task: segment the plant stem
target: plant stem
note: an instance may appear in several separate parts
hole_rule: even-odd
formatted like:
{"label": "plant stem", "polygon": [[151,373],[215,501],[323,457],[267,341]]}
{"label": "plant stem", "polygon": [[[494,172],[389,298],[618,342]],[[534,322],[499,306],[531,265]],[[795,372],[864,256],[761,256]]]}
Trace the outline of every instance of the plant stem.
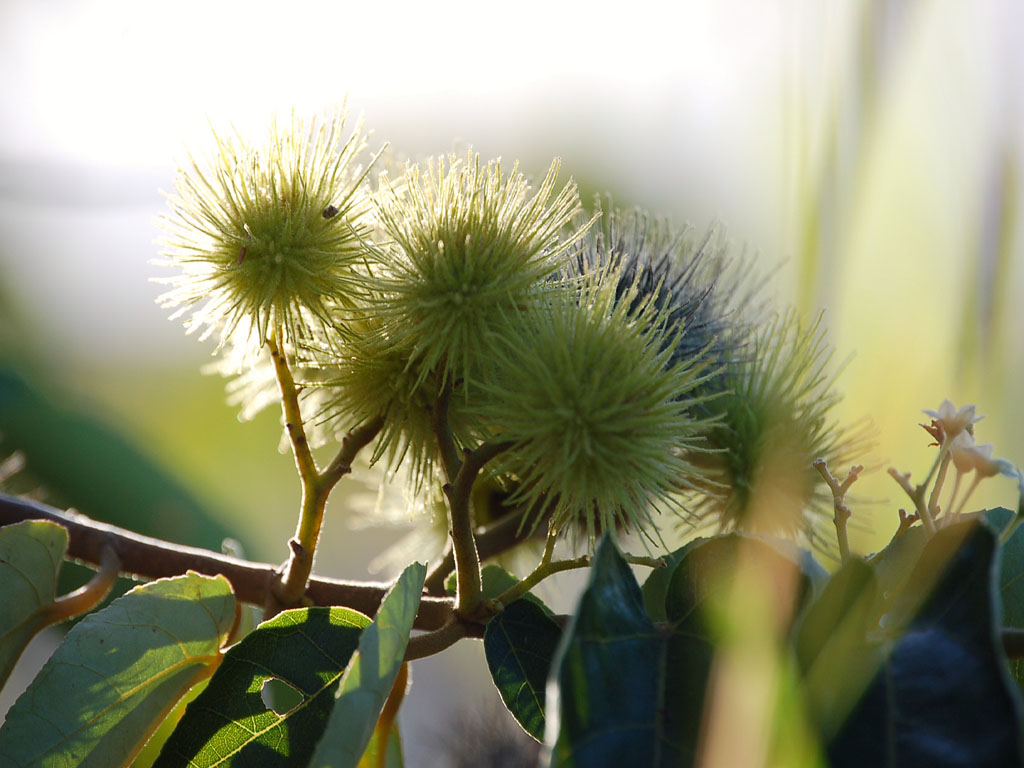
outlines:
{"label": "plant stem", "polygon": [[461,463],[458,450],[450,427],[449,418],[450,405],[452,390],[451,382],[446,378],[439,391],[432,414],[432,423],[440,454],[443,468],[447,482],[454,483],[461,469]]}
{"label": "plant stem", "polygon": [[909,479],[909,474],[900,474],[895,468],[890,467],[888,472],[914,503],[920,520],[926,529],[929,535],[933,535],[937,532],[934,520],[928,510],[924,498],[925,485],[911,486]]}
{"label": "plant stem", "polygon": [[486,463],[511,445],[502,441],[489,441],[472,450],[465,450],[460,461],[449,421],[451,384],[446,380],[442,385],[434,405],[432,421],[447,481],[442,488],[448,500],[449,514],[449,533],[457,578],[456,612],[465,617],[471,617],[480,606],[482,590],[480,563],[473,527],[471,504],[472,489],[479,472]]}
{"label": "plant stem", "polygon": [[971,484],[955,510],[953,513],[954,519],[959,517],[964,507],[983,478],[976,473],[974,478]]}
{"label": "plant stem", "polygon": [[298,400],[299,389],[295,383],[287,360],[277,341],[280,330],[268,336],[267,341],[280,391],[286,431],[290,441],[300,478],[305,489],[306,485],[315,482],[318,472],[305,432]]}
{"label": "plant stem", "polygon": [[[482,562],[505,552],[530,539],[540,537],[531,525],[524,525],[524,519],[530,515],[525,507],[516,507],[494,522],[486,526],[477,527],[474,532],[479,557]],[[443,596],[445,592],[445,582],[448,576],[455,568],[454,555],[450,543],[442,558],[429,572],[425,582],[425,589],[428,594]]]}
{"label": "plant stem", "polygon": [[281,397],[286,430],[292,448],[301,484],[300,513],[295,535],[288,543],[290,552],[279,579],[271,586],[265,607],[265,618],[270,618],[284,608],[292,607],[302,603],[312,568],[328,496],[340,478],[351,471],[351,463],[358,451],[372,440],[382,427],[384,421],[380,417],[349,432],[344,439],[339,453],[323,473],[319,471],[312,455],[306,434],[298,400],[299,387],[295,383],[286,356],[276,340],[281,334],[279,329],[267,338]]}
{"label": "plant stem", "polygon": [[841,559],[844,562],[848,560],[850,555],[847,527],[847,522],[852,513],[845,502],[845,494],[863,471],[863,465],[853,466],[845,479],[841,484],[830,472],[825,461],[820,458],[811,463],[813,467],[819,472],[832,492],[834,505],[834,522]]}
{"label": "plant stem", "polygon": [[87,612],[100,603],[107,595],[118,577],[121,565],[116,550],[108,543],[102,550],[100,560],[100,568],[90,581],[77,590],[58,598],[43,610],[42,626],[47,626]]}
{"label": "plant stem", "polygon": [[[938,499],[941,492],[951,459],[951,452],[947,449],[943,447],[941,460],[937,476],[928,500],[928,509],[934,520],[938,518]],[[947,515],[952,512],[952,507],[947,511]]]}
{"label": "plant stem", "polygon": [[590,566],[590,555],[584,555],[576,558],[539,564],[529,575],[497,597],[495,601],[505,606],[527,594],[530,590],[542,581],[555,573],[578,568],[584,568]]}

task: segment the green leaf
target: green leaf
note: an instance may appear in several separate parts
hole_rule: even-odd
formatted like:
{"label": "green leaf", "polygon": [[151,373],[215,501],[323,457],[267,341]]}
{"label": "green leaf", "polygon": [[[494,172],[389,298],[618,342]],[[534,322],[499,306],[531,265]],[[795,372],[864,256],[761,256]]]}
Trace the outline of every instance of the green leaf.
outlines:
{"label": "green leaf", "polygon": [[882,550],[869,557],[868,561],[873,567],[882,595],[888,597],[898,594],[918,562],[929,539],[926,529],[921,525],[915,525],[894,539]]}
{"label": "green leaf", "polygon": [[832,738],[872,680],[882,661],[880,647],[868,641],[869,633],[877,631],[881,605],[878,584],[872,566],[863,560],[851,557],[834,575],[821,594],[807,609],[800,624],[795,643],[796,656],[804,679],[804,693],[808,712],[826,741]]}
{"label": "green leaf", "polygon": [[1019,697],[1007,674],[998,642],[996,620],[998,612],[994,566],[997,549],[995,534],[985,526],[971,522],[945,527],[932,538],[894,603],[893,616],[906,616],[908,604],[917,606],[904,630],[892,642],[881,668],[836,737],[827,746],[831,766],[907,766],[992,768],[1023,765],[1024,755],[1021,743]]}
{"label": "green leaf", "polygon": [[557,712],[557,736],[552,748],[551,767],[608,765],[637,766],[672,765],[678,761],[678,750],[667,741],[659,714],[658,676],[666,644],[645,611],[641,591],[630,568],[606,533],[595,552],[588,582],[562,643],[554,672],[557,683],[557,699],[547,701],[548,717]]}
{"label": "green leaf", "polygon": [[[311,607],[286,611],[261,625],[226,653],[223,661],[204,692],[191,703],[154,765],[158,768],[246,765],[275,766],[307,766],[334,704],[333,695],[369,619],[356,611],[344,608]],[[281,681],[302,694],[301,702],[293,709],[279,714],[265,705],[261,690],[272,678]]]}
{"label": "green leaf", "polygon": [[[484,600],[495,599],[520,581],[515,575],[494,564],[488,564],[481,569],[482,590],[481,595]],[[453,571],[446,580],[445,587],[447,594],[455,596],[457,588],[457,574]],[[528,593],[522,598],[532,602],[551,616],[551,611],[542,600],[532,593]]]}
{"label": "green leaf", "polygon": [[322,738],[316,748],[310,765],[316,768],[356,768],[372,738],[376,724],[397,677],[404,658],[410,634],[419,605],[426,573],[426,565],[415,563],[407,567],[382,602],[375,619],[362,633],[356,654],[352,659],[341,683]]}
{"label": "green leaf", "polygon": [[774,537],[741,533],[728,534],[730,535],[695,539],[662,558],[666,564],[662,567],[653,569],[644,583],[642,589],[645,607],[651,619],[655,621],[667,621],[665,602],[671,580],[679,563],[694,548],[715,540],[727,540],[729,536],[745,540],[753,540],[773,549],[779,554],[793,562],[814,587],[816,591],[824,586],[828,579],[828,573],[815,559],[811,553],[795,546],[792,542]]}
{"label": "green leaf", "polygon": [[2,688],[29,640],[49,623],[46,616],[46,609],[56,599],[57,579],[68,542],[68,533],[62,526],[46,521],[26,521],[0,528],[0,593],[4,596],[0,603],[0,688]]}
{"label": "green leaf", "polygon": [[[1024,526],[1019,526],[1013,533],[1008,541],[1002,545],[998,580],[998,585],[1002,608],[1001,626],[1024,629]],[[1015,517],[1013,512],[1003,507],[987,511],[984,519],[1000,533]],[[1020,688],[1024,691],[1024,659],[1009,659],[1009,667]]]}
{"label": "green leaf", "polygon": [[788,634],[788,627],[814,592],[814,580],[809,574],[820,575],[794,548],[778,546],[776,541],[740,533],[733,533],[710,538],[691,548],[677,566],[670,583],[665,603],[668,626],[665,666],[663,716],[674,737],[679,756],[678,764],[689,765],[696,754],[705,707],[704,694],[717,647],[724,641],[749,645],[751,636],[759,643],[770,643],[773,632]]}
{"label": "green leaf", "polygon": [[705,539],[699,538],[686,544],[682,547],[662,557],[664,563],[662,567],[652,569],[642,587],[642,592],[645,608],[650,618],[654,621],[666,621],[665,601],[671,579],[679,562],[690,549]]}
{"label": "green leaf", "polygon": [[487,624],[484,634],[484,648],[488,666],[493,680],[505,705],[526,732],[539,741],[543,741],[545,726],[544,706],[547,679],[563,631],[540,606],[526,599],[513,601]]}
{"label": "green leaf", "polygon": [[0,763],[4,766],[92,766],[107,768],[128,764],[173,705],[220,661],[220,651],[236,619],[236,602],[224,577],[210,578],[191,573],[183,576],[159,580],[137,587],[76,625],[9,713],[0,735]]}
{"label": "green leaf", "polygon": [[[548,718],[557,712],[557,734],[552,753],[552,766],[628,765],[633,766],[690,766],[696,751],[704,705],[703,698],[715,648],[723,632],[735,632],[735,618],[725,612],[724,598],[732,595],[737,561],[757,567],[751,571],[761,589],[750,595],[759,603],[741,605],[741,612],[767,611],[769,619],[792,618],[796,606],[813,592],[812,581],[799,570],[797,562],[758,537],[730,534],[701,541],[688,548],[677,564],[665,594],[665,625],[654,625],[643,606],[643,596],[630,569],[607,536],[599,545],[586,589],[564,638],[554,667],[559,699],[547,703]],[[761,599],[769,594],[775,601]]]}

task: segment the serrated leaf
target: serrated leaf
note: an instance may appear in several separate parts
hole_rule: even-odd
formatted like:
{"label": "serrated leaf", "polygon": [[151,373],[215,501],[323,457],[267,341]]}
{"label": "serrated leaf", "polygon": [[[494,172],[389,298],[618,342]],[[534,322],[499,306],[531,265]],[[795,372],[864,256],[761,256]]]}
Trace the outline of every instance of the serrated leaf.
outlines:
{"label": "serrated leaf", "polygon": [[374,621],[362,632],[356,654],[349,664],[339,688],[325,731],[314,752],[310,765],[314,768],[356,768],[372,738],[375,726],[400,670],[420,600],[426,573],[426,565],[415,563],[406,568],[382,602]]}
{"label": "serrated leaf", "polygon": [[[202,694],[192,702],[155,763],[155,768],[230,766],[234,765],[285,766],[307,766],[334,704],[334,692],[358,643],[360,634],[371,621],[361,613],[345,608],[312,607],[286,611],[263,623],[225,654],[221,665]],[[282,715],[266,707],[262,697],[262,687],[271,679],[279,679],[302,694],[302,703]]]}
{"label": "serrated leaf", "polygon": [[544,739],[545,721],[544,710],[547,680],[562,633],[561,629],[542,608],[528,600],[515,600],[487,624],[484,634],[484,649],[491,676],[505,705],[526,732],[539,741]]}
{"label": "serrated leaf", "polygon": [[628,565],[607,537],[599,544],[588,583],[555,660],[556,698],[547,700],[548,742],[554,741],[551,766],[629,765],[646,768],[691,765],[697,748],[705,689],[718,636],[729,628],[722,600],[731,594],[737,558],[756,563],[760,585],[775,602],[762,608],[771,616],[789,619],[796,613],[793,603],[811,595],[812,583],[799,571],[797,562],[755,537],[730,534],[704,540],[688,549],[675,568],[665,596],[666,625],[654,625],[644,607],[643,596]]}
{"label": "serrated leaf", "polygon": [[1020,766],[1024,761],[1021,742],[1019,700],[1006,672],[997,637],[994,559],[997,550],[994,532],[982,525],[963,523],[940,530],[925,547],[919,562],[905,582],[904,593],[896,597],[898,616],[906,615],[902,605],[917,604],[917,610],[891,646],[872,683],[827,749],[831,766],[871,766],[894,768],[925,766],[929,768]]}
{"label": "serrated leaf", "polygon": [[39,631],[49,624],[45,610],[56,598],[57,580],[68,541],[67,531],[62,526],[46,521],[25,521],[0,528],[0,593],[4,596],[0,603],[0,688],[2,688],[29,640]]}
{"label": "serrated leaf", "polygon": [[137,587],[77,624],[8,714],[6,723],[0,731],[0,763],[7,768],[54,765],[107,767],[127,765],[172,706],[215,667],[236,617],[236,603],[227,580],[191,574],[159,580]]}

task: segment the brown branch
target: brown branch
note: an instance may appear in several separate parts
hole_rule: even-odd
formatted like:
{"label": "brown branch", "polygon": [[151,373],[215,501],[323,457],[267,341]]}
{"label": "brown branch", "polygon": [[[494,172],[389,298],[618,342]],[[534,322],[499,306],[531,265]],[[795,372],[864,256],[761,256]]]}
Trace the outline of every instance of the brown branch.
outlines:
{"label": "brown branch", "polygon": [[405,661],[407,662],[439,653],[464,637],[483,637],[483,626],[469,621],[464,621],[454,617],[452,621],[437,630],[410,638],[405,655]]}
{"label": "brown branch", "polygon": [[[199,548],[176,544],[145,536],[111,525],[99,522],[72,511],[64,511],[36,502],[0,493],[0,526],[32,519],[50,520],[64,526],[69,532],[68,558],[99,566],[103,561],[103,546],[111,546],[121,562],[120,573],[131,576],[152,579],[181,575],[190,570],[207,576],[222,575],[231,583],[237,599],[259,606],[264,605],[269,587],[279,566],[266,563],[248,561]],[[337,605],[352,608],[370,616],[374,615],[390,585],[319,578],[311,578],[305,595],[316,605]],[[452,600],[424,595],[414,625],[419,630],[435,630],[445,626],[453,616]]]}

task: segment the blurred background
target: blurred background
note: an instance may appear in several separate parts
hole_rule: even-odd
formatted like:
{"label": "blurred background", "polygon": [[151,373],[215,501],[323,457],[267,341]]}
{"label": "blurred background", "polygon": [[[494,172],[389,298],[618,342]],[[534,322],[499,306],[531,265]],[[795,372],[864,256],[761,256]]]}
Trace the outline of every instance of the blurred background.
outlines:
{"label": "blurred background", "polygon": [[[202,154],[209,145],[211,123],[260,136],[275,112],[319,113],[344,101],[398,152],[413,159],[467,145],[540,174],[557,154],[585,197],[608,191],[618,206],[638,205],[699,229],[721,220],[738,252],[754,254],[768,294],[810,316],[824,309],[837,362],[851,358],[841,378],[843,420],[869,416],[877,424],[876,470],[857,484],[863,499],[887,500],[854,511],[865,524],[854,546],[872,552],[895,530],[899,491],[883,470],[892,464],[921,478],[932,462],[920,409],[971,402],[986,416],[976,436],[1017,465],[1024,463],[1024,262],[1021,237],[1024,82],[1024,7],[1013,0],[860,1],[766,0],[588,5],[524,2],[509,6],[473,3],[392,4],[184,2],[161,4],[83,0],[0,0],[0,383],[0,459],[19,447],[29,460],[24,480],[57,502],[158,536],[214,547],[229,532],[251,558],[279,561],[294,525],[298,486],[290,456],[278,452],[278,414],[241,424],[224,400],[223,380],[198,373],[214,348],[190,338],[156,306],[156,218],[188,147]],[[497,702],[478,644],[464,643],[441,657],[418,662],[402,718],[409,766],[432,765],[447,713]],[[371,556],[394,541],[394,531],[351,530],[344,519],[347,507],[372,508],[378,481],[367,470],[332,501],[318,572],[364,579]],[[979,505],[1013,505],[1013,483],[996,478],[975,497]],[[549,596],[559,609],[569,610],[574,579]]]}

